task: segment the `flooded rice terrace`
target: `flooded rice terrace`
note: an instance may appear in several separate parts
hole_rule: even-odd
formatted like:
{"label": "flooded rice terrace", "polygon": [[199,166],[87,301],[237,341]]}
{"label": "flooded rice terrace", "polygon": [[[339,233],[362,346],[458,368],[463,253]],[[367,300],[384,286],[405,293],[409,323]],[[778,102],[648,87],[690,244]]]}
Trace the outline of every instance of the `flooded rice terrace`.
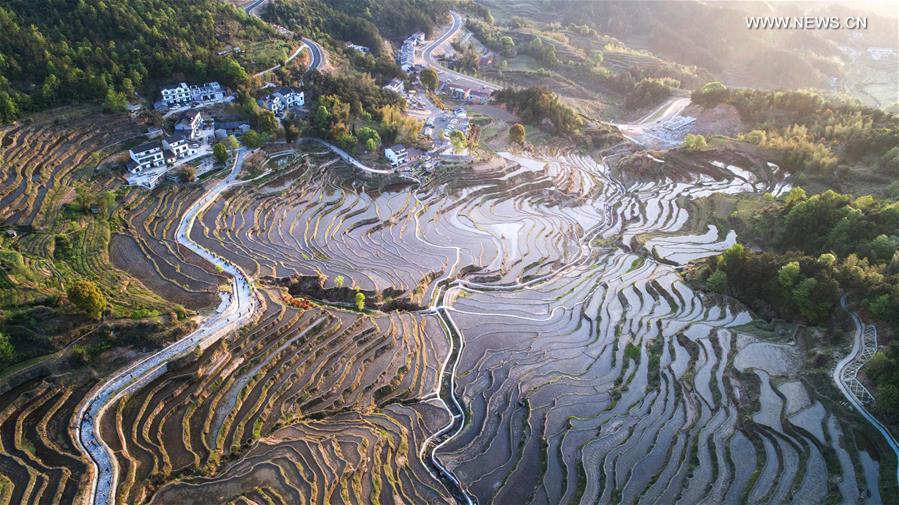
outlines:
{"label": "flooded rice terrace", "polygon": [[[434,492],[417,496],[428,501],[470,500],[477,503],[823,503],[827,497],[841,503],[877,502],[878,464],[796,376],[802,359],[794,345],[769,343],[739,332],[752,317],[741,308],[712,303],[685,285],[675,266],[722,251],[737,239],[712,227],[701,233],[684,230],[689,216],[677,199],[703,197],[717,192],[784,191],[783,183],[737,167],[715,164],[679,181],[653,180],[624,184],[611,176],[608,168],[586,156],[554,153],[537,158],[503,154],[504,168],[439,172],[425,182],[377,188],[377,180],[353,174],[314,155],[291,158],[285,170],[235,190],[206,212],[194,230],[194,240],[236,261],[252,275],[269,278],[319,274],[330,287],[340,275],[345,285],[375,293],[401,292],[421,308],[411,314],[425,322],[429,353],[442,352],[426,366],[444,371],[426,374],[425,394],[380,407],[400,411],[416,404],[442,408],[416,430],[431,431],[412,438],[416,451],[448,491],[419,471],[417,478]],[[203,485],[240,477],[265,450],[255,448],[240,462]],[[266,445],[268,452],[293,434],[283,427]],[[416,345],[398,348],[413,353]],[[305,423],[295,431],[314,429]]]}

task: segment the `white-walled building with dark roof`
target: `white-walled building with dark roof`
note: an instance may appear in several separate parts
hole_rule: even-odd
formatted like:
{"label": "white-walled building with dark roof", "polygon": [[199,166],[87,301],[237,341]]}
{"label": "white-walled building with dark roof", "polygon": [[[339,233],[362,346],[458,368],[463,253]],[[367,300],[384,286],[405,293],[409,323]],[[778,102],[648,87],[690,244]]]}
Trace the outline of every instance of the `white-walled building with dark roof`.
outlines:
{"label": "white-walled building with dark roof", "polygon": [[183,106],[191,102],[198,102],[219,101],[224,99],[224,88],[217,82],[213,81],[205,84],[189,86],[186,82],[182,82],[176,85],[166,86],[161,89],[162,101],[166,106],[171,107]]}
{"label": "white-walled building with dark roof", "polygon": [[284,111],[291,108],[303,107],[305,103],[304,92],[302,91],[287,87],[283,87],[275,90],[264,99],[260,101],[261,105],[276,114],[279,114]]}
{"label": "white-walled building with dark roof", "polygon": [[385,158],[395,167],[406,162],[408,153],[405,147],[401,144],[395,144],[385,149],[384,152]]}
{"label": "white-walled building with dark roof", "polygon": [[129,150],[129,155],[133,163],[130,169],[132,173],[139,173],[145,170],[156,167],[163,166],[165,163],[162,146],[159,141],[152,141],[137,146]]}
{"label": "white-walled building with dark roof", "polygon": [[191,110],[186,113],[176,124],[174,128],[176,132],[182,132],[190,138],[194,139],[198,138],[203,124],[206,119],[200,111],[196,110]]}

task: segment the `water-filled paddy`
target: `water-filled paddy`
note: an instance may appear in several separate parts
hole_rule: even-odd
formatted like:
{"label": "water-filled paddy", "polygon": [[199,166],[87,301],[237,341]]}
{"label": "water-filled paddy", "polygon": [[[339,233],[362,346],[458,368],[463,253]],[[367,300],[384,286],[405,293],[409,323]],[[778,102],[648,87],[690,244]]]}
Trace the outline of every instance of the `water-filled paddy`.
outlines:
{"label": "water-filled paddy", "polygon": [[[277,277],[319,273],[332,285],[340,275],[346,284],[369,290],[393,289],[418,298],[422,307],[439,308],[445,324],[457,327],[464,344],[455,364],[455,394],[466,418],[441,437],[436,457],[479,503],[567,502],[688,503],[786,502],[821,502],[830,492],[837,501],[855,501],[861,488],[878,481],[878,463],[856,448],[849,431],[795,376],[801,361],[789,344],[773,344],[740,334],[739,328],[752,319],[743,309],[714,304],[683,283],[672,265],[717,253],[738,238],[712,228],[701,234],[680,233],[690,215],[677,201],[721,192],[780,191],[782,181],[759,180],[753,171],[729,165],[707,167],[691,181],[647,180],[624,186],[603,165],[588,157],[554,153],[531,159],[505,153],[506,168],[437,174],[425,182],[383,186],[316,159],[307,165],[297,159],[280,175],[237,189],[203,216],[194,238],[238,262],[252,274]],[[426,338],[445,342],[448,337],[431,324]],[[640,235],[650,237],[644,249],[638,249]],[[423,436],[412,439],[421,453]],[[258,461],[262,448],[246,456]],[[442,405],[435,397],[427,405]]]}

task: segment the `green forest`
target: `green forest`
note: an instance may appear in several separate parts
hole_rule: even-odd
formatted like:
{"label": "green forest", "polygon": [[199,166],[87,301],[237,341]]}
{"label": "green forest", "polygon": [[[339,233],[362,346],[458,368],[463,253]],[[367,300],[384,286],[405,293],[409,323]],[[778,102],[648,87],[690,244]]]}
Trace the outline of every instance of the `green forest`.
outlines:
{"label": "green forest", "polygon": [[899,203],[882,201],[870,196],[855,197],[830,191],[808,197],[801,188],[795,188],[782,199],[770,201],[766,208],[752,216],[748,222],[736,222],[738,236],[767,252],[751,252],[741,244],[737,244],[718,257],[708,259],[698,273],[710,289],[735,296],[764,316],[803,321],[818,325],[829,321],[841,295],[848,294],[859,300],[873,316],[899,329]]}
{"label": "green forest", "polygon": [[403,39],[418,30],[430,35],[437,25],[448,16],[450,3],[445,1],[407,0],[338,0],[326,2],[318,0],[282,0],[267,4],[263,16],[267,19],[292,29],[302,27],[310,32],[310,36],[327,35],[340,40],[346,40],[369,47],[375,55],[380,55],[384,39]]}
{"label": "green forest", "polygon": [[754,129],[741,137],[747,141],[780,154],[782,166],[793,173],[830,178],[835,174],[839,176],[848,167],[862,163],[887,180],[895,180],[899,175],[899,117],[881,110],[861,105],[854,101],[824,96],[816,91],[789,91],[733,90],[716,81],[692,92],[692,102],[708,108],[724,103],[734,106],[744,121]]}
{"label": "green forest", "polygon": [[246,73],[236,60],[215,54],[233,38],[258,39],[270,36],[274,31],[260,20],[252,18],[228,3],[212,0],[108,0],[97,2],[54,0],[9,0],[0,4],[0,121],[10,121],[28,113],[62,105],[96,99],[105,99],[120,105],[128,95],[146,88],[147,93],[155,93],[156,80],[169,81],[180,74],[190,81],[218,80],[231,87],[246,79]]}

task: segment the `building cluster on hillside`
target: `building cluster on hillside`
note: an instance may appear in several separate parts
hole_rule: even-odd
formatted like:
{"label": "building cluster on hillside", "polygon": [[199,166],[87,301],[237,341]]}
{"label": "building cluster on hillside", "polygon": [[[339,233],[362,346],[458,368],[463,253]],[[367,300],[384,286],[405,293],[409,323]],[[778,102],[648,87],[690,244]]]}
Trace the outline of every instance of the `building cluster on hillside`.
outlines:
{"label": "building cluster on hillside", "polygon": [[[201,111],[193,109],[183,113],[174,124],[174,132],[170,135],[160,128],[151,127],[146,131],[147,142],[129,149],[129,161],[127,168],[130,174],[128,178],[129,183],[152,188],[169,169],[210,153],[212,148],[209,143],[213,137],[215,123],[214,119]],[[249,130],[248,123],[245,130]]]}
{"label": "building cluster on hillside", "polygon": [[182,107],[191,104],[212,103],[223,101],[226,97],[225,89],[217,82],[211,82],[199,85],[192,85],[182,82],[176,85],[166,86],[161,89],[161,94],[162,98],[159,105],[166,108],[171,108]]}
{"label": "building cluster on hillside", "polygon": [[425,39],[424,33],[420,32],[416,32],[405,39],[397,55],[397,60],[403,71],[408,72],[414,67],[414,52],[416,47],[424,43]]}
{"label": "building cluster on hillside", "polygon": [[305,99],[303,91],[288,87],[282,87],[277,89],[265,97],[258,100],[259,105],[271,111],[277,116],[282,117],[285,112],[290,109],[299,108],[303,107],[305,103]]}

